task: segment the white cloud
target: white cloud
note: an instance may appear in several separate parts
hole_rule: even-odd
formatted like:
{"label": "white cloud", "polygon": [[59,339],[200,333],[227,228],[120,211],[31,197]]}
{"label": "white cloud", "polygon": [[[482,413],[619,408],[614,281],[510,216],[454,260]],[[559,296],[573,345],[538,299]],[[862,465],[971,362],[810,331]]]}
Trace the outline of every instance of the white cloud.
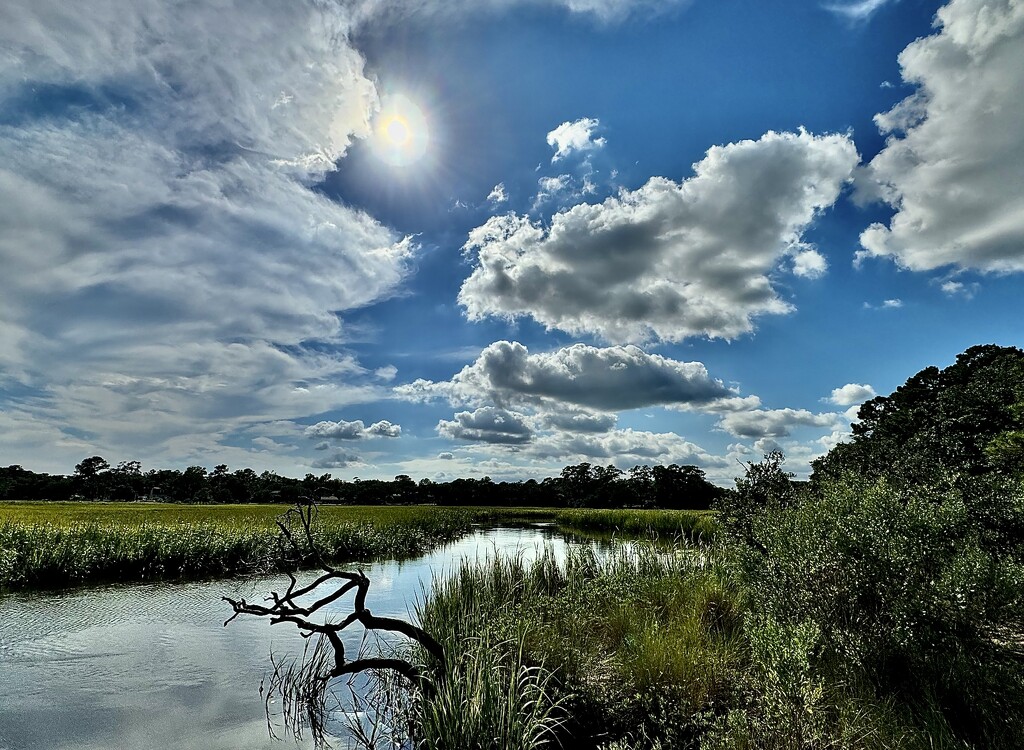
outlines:
{"label": "white cloud", "polygon": [[380,380],[390,382],[396,378],[398,370],[394,365],[386,365],[374,370],[375,377]]}
{"label": "white cloud", "polygon": [[828,266],[826,259],[815,249],[811,248],[807,248],[796,252],[793,256],[793,273],[797,276],[812,279],[816,279],[824,276],[827,270]]}
{"label": "white cloud", "polygon": [[900,309],[905,305],[900,298],[884,299],[880,304],[874,305],[868,302],[863,302],[863,307],[866,309],[875,309],[879,310],[892,309]]}
{"label": "white cloud", "polygon": [[[32,397],[23,405],[35,418],[85,436],[93,450],[173,461],[200,446],[214,450],[233,432],[253,423],[326,411],[369,396],[368,373],[344,353],[326,354],[311,342],[338,344],[344,334],[337,314],[392,295],[405,275],[410,244],[365,214],[330,201],[309,187],[344,154],[352,140],[366,134],[377,96],[358,52],[347,41],[348,20],[340,6],[303,2],[280,6],[273,3],[168,4],[150,0],[98,0],[87,5],[43,0],[0,5],[0,107],[43,85],[93,103],[0,126],[0,257],[5,258],[0,290],[0,369]],[[27,448],[11,458],[38,460]]]}
{"label": "white cloud", "polygon": [[464,411],[456,414],[454,420],[441,420],[436,428],[440,435],[454,440],[500,444],[516,445],[529,442],[535,434],[526,415],[500,408],[488,406],[479,408],[471,412]]}
{"label": "white cloud", "polygon": [[563,201],[579,195],[573,188],[574,183],[573,176],[566,174],[555,176],[546,176],[538,179],[538,191],[532,202],[532,210],[535,210],[545,202],[562,194]]}
{"label": "white cloud", "polygon": [[950,297],[962,297],[966,299],[972,299],[980,286],[976,283],[967,284],[952,279],[941,282],[940,287],[943,292]]}
{"label": "white cloud", "polygon": [[364,465],[362,459],[356,454],[342,450],[338,450],[326,456],[315,459],[310,465],[312,468],[323,469],[331,469],[350,468],[354,466],[360,466]]}
{"label": "white cloud", "polygon": [[401,426],[390,422],[386,420],[382,420],[372,424],[366,429],[368,437],[382,437],[395,438],[400,436],[401,432]]}
{"label": "white cloud", "polygon": [[460,290],[459,301],[469,318],[531,316],[545,326],[577,334],[591,333],[618,343],[656,338],[675,342],[691,336],[732,338],[752,330],[754,315],[789,313],[793,306],[778,297],[768,276],[784,256],[804,248],[800,235],[819,213],[835,201],[859,159],[852,141],[845,135],[814,136],[802,130],[799,134],[767,132],[761,139],[712,147],[703,161],[694,165],[695,175],[681,183],[657,177],[635,191],[624,191],[598,205],[582,204],[554,214],[548,228],[513,214],[493,217],[471,232],[463,250],[474,255],[478,264]]}
{"label": "white cloud", "polygon": [[831,394],[827,401],[840,406],[849,406],[861,403],[869,399],[874,398],[877,394],[873,388],[867,384],[862,384],[850,383],[832,390]]}
{"label": "white cloud", "polygon": [[916,85],[918,90],[891,110],[875,117],[880,130],[889,136],[885,148],[871,161],[858,185],[863,198],[882,198],[897,210],[887,226],[877,222],[862,233],[860,257],[888,257],[907,269],[923,271],[950,266],[992,272],[1024,271],[1024,141],[1024,51],[1024,4],[1016,0],[953,0],[938,11],[939,32],[913,42],[899,56],[904,82]]}
{"label": "white cloud", "polygon": [[498,183],[489,193],[486,199],[488,202],[495,206],[499,205],[508,201],[508,195],[504,183]]}
{"label": "white cloud", "polygon": [[401,434],[401,426],[390,422],[386,420],[382,420],[367,426],[360,420],[350,421],[341,420],[337,422],[329,421],[322,421],[308,427],[304,431],[305,436],[313,438],[325,438],[333,440],[359,440],[368,438],[379,437],[398,438]]}
{"label": "white cloud", "polygon": [[606,140],[602,137],[594,138],[594,132],[600,125],[599,120],[594,118],[582,118],[572,122],[564,122],[548,133],[546,137],[547,143],[555,149],[555,153],[552,158],[552,163],[562,160],[573,153],[589,151],[602,148],[606,144]]}
{"label": "white cloud", "polygon": [[708,467],[720,466],[724,461],[677,434],[618,429],[616,411],[658,405],[725,413],[761,404],[756,397],[741,398],[720,381],[712,378],[700,362],[682,362],[644,352],[634,346],[600,348],[577,344],[548,353],[532,354],[519,342],[498,341],[485,348],[476,360],[445,382],[421,380],[394,388],[397,396],[416,401],[443,398],[453,404],[474,407],[438,424],[438,433],[445,438],[487,446],[504,445],[518,456],[537,461],[611,459],[624,467],[645,461],[696,463]]}
{"label": "white cloud", "polygon": [[760,438],[755,441],[753,447],[753,452],[758,455],[765,455],[777,450],[784,450],[781,444],[774,438],[767,437],[769,438]]}
{"label": "white cloud", "polygon": [[785,408],[770,410],[757,410],[745,412],[734,412],[726,414],[718,423],[718,427],[737,437],[760,438],[775,438],[788,436],[795,428],[804,426],[819,427],[832,427],[838,425],[841,415],[833,413],[816,414],[804,409]]}
{"label": "white cloud", "polygon": [[863,21],[869,18],[882,7],[893,0],[853,0],[848,2],[836,3],[831,3],[824,5],[826,9],[854,21]]}
{"label": "white cloud", "polygon": [[251,442],[253,446],[262,451],[267,451],[277,453],[294,451],[296,447],[278,442],[267,436],[254,437]]}
{"label": "white cloud", "polygon": [[727,410],[736,394],[719,380],[712,378],[703,363],[676,361],[629,345],[601,348],[577,344],[548,353],[530,354],[527,348],[518,342],[498,341],[485,348],[474,363],[465,367],[449,381],[437,382],[418,380],[411,384],[396,387],[396,393],[410,399],[446,398],[453,403],[478,404],[489,402],[505,405],[535,405],[562,412],[569,406],[609,411],[638,408],[654,405],[686,405],[713,407],[722,402]]}
{"label": "white cloud", "polygon": [[566,411],[543,414],[540,421],[543,426],[556,430],[574,433],[603,433],[611,431],[617,423],[617,417],[613,414],[597,414],[580,411]]}
{"label": "white cloud", "polygon": [[571,13],[590,18],[602,23],[615,23],[630,17],[638,16],[645,19],[689,4],[689,0],[445,0],[441,2],[423,2],[419,0],[362,0],[353,8],[362,22],[372,22],[384,15],[392,14],[404,18],[412,15],[439,16],[462,16],[472,13],[503,11],[526,5],[545,5],[563,9]]}
{"label": "white cloud", "polygon": [[674,433],[657,433],[624,429],[601,434],[579,434],[570,432],[558,433],[541,438],[528,449],[528,454],[540,458],[551,458],[569,462],[598,459],[609,459],[622,466],[629,466],[641,463],[666,463],[695,464],[701,466],[722,466],[727,460],[710,454],[699,446]]}

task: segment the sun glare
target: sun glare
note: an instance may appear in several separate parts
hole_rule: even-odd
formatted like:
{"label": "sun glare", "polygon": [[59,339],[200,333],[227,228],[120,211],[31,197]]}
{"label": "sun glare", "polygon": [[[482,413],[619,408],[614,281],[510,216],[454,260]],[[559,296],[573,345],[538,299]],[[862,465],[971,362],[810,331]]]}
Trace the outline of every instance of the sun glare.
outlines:
{"label": "sun glare", "polygon": [[395,117],[387,123],[384,129],[385,136],[391,145],[400,147],[406,145],[410,138],[411,134],[409,127],[405,120],[399,117]]}
{"label": "sun glare", "polygon": [[390,95],[383,100],[381,109],[375,118],[374,129],[374,150],[381,159],[392,166],[406,167],[420,160],[427,152],[429,137],[426,117],[418,105],[403,95]]}

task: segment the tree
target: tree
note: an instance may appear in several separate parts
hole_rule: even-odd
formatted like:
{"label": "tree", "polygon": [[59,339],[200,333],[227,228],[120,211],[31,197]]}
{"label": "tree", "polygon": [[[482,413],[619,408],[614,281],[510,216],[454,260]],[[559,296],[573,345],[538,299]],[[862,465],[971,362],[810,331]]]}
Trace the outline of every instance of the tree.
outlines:
{"label": "tree", "polygon": [[402,474],[396,476],[392,486],[392,496],[395,501],[401,503],[410,503],[415,502],[417,495],[417,486],[410,476]]}
{"label": "tree", "polygon": [[972,347],[958,355],[954,364],[942,370],[930,366],[912,376],[892,394],[875,398],[860,406],[851,441],[837,446],[826,456],[813,462],[812,482],[819,482],[826,478],[838,478],[850,472],[871,478],[883,477],[900,486],[911,486],[959,473],[975,476],[996,470],[1004,457],[1012,457],[1013,432],[1024,430],[1024,413],[1015,407],[1024,400],[1024,351],[1015,347],[985,345]]}
{"label": "tree", "polygon": [[560,489],[566,505],[570,507],[585,507],[592,494],[593,485],[595,481],[594,468],[590,463],[584,462],[576,465],[564,467],[561,473]]}
{"label": "tree", "polygon": [[89,479],[110,468],[109,464],[106,460],[99,456],[94,456],[84,459],[75,466],[75,473],[79,476],[85,479]]}
{"label": "tree", "polygon": [[629,486],[635,503],[644,508],[650,508],[656,506],[656,498],[654,472],[650,466],[644,465],[636,465],[629,470]]}
{"label": "tree", "polygon": [[79,480],[83,494],[90,499],[95,499],[100,496],[102,489],[101,475],[110,468],[108,461],[99,456],[93,456],[83,459],[75,468],[76,476]]}
{"label": "tree", "polygon": [[708,509],[720,490],[714,485],[706,480],[704,472],[696,466],[671,464],[667,466],[655,466],[652,471],[655,501],[659,508],[701,510]]}
{"label": "tree", "polygon": [[109,495],[112,500],[133,501],[137,499],[143,488],[143,478],[140,461],[121,461],[115,468],[110,469],[108,473],[109,485]]}

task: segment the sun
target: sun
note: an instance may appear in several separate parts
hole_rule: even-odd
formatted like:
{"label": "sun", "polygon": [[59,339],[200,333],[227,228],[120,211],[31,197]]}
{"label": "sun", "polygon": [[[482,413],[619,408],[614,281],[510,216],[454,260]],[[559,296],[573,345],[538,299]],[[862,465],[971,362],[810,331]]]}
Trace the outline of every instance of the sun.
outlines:
{"label": "sun", "polygon": [[391,146],[400,148],[406,146],[409,142],[411,138],[411,131],[408,122],[403,118],[399,116],[395,116],[384,125],[383,132],[385,139]]}
{"label": "sun", "polygon": [[429,145],[429,132],[427,120],[422,109],[408,97],[400,94],[392,94],[383,99],[381,103],[381,109],[375,117],[373,131],[373,147],[376,154],[383,161],[395,167],[409,167],[422,159],[427,153]]}

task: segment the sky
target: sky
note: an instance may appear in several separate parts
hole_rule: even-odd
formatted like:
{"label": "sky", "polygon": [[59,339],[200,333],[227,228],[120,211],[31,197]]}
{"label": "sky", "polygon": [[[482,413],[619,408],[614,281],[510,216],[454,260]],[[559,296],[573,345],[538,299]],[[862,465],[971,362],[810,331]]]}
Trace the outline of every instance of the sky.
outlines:
{"label": "sky", "polygon": [[86,456],[142,461],[143,469],[225,465],[293,476],[540,479],[573,464],[695,464],[723,486],[770,449],[783,449],[796,476],[848,434],[859,404],[976,344],[1024,346],[1024,0],[842,0],[765,3],[745,0],[220,0],[14,0],[0,5],[0,464],[67,474]]}

